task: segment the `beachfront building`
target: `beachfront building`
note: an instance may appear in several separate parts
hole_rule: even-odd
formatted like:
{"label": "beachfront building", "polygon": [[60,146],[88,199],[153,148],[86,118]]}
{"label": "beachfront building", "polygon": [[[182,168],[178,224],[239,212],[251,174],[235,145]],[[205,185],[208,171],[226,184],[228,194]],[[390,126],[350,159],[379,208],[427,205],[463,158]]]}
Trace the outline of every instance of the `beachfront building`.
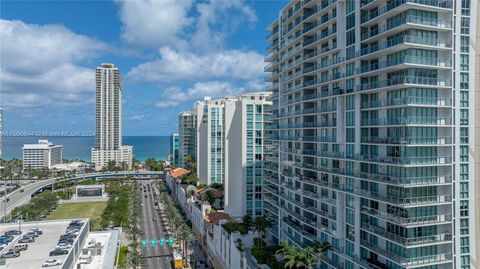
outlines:
{"label": "beachfront building", "polygon": [[262,191],[264,150],[268,150],[264,141],[264,130],[265,122],[270,121],[270,114],[265,112],[271,103],[265,99],[269,96],[269,92],[258,92],[241,95],[235,98],[225,99],[224,110],[224,129],[225,181],[225,210],[232,218],[240,218],[246,214],[250,214],[253,218],[262,214]]}
{"label": "beachfront building", "polygon": [[62,162],[62,152],[63,146],[59,145],[55,145],[47,140],[39,140],[37,144],[24,144],[23,149],[23,170],[27,171],[31,169],[49,169],[53,167],[53,166]]}
{"label": "beachfront building", "polygon": [[132,166],[133,150],[133,146],[126,146],[122,145],[122,81],[119,69],[109,62],[96,68],[96,131],[95,148],[92,149],[92,162],[95,163],[95,170],[102,170],[111,161],[115,161],[116,165],[130,169]]}
{"label": "beachfront building", "polygon": [[170,137],[170,152],[171,160],[173,164],[178,165],[179,163],[179,134],[172,134]]}
{"label": "beachfront building", "polygon": [[286,241],[303,246],[312,245],[315,240],[330,242],[334,248],[323,257],[324,268],[436,268],[473,268],[474,260],[478,261],[478,219],[474,193],[478,186],[473,150],[478,143],[474,117],[475,101],[479,102],[475,60],[477,37],[477,1],[464,0],[460,1],[403,0],[399,1],[355,0],[292,0],[282,9],[278,18],[269,26],[267,66],[269,90],[273,92],[271,97],[274,120],[270,128],[273,136],[269,137],[275,149],[265,166],[265,211],[275,222],[271,234],[274,242]]}
{"label": "beachfront building", "polygon": [[179,163],[182,167],[187,165],[186,159],[190,157],[194,159],[196,158],[196,139],[195,126],[194,119],[192,111],[185,111],[179,113]]}

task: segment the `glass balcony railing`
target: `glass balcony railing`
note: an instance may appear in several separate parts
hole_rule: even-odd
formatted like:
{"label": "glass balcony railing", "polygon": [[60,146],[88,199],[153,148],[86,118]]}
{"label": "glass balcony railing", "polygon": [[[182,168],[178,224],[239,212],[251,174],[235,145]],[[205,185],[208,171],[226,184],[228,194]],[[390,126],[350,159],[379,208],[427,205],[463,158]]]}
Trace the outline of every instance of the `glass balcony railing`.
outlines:
{"label": "glass balcony railing", "polygon": [[377,246],[377,245],[367,241],[368,240],[361,240],[361,245],[366,247],[375,253],[379,254],[390,260],[392,260],[399,264],[403,266],[425,266],[444,261],[448,261],[452,259],[452,254],[441,254],[425,256],[412,258],[407,258],[386,250]]}
{"label": "glass balcony railing", "polygon": [[368,207],[369,206],[362,206],[361,212],[378,217],[379,217],[388,221],[391,221],[403,226],[414,226],[423,225],[440,224],[444,224],[451,223],[452,219],[452,214],[440,214],[428,216],[412,217],[401,216],[399,215]]}
{"label": "glass balcony railing", "polygon": [[[453,4],[451,0],[396,0],[398,1],[393,1],[389,4],[379,9],[375,12],[371,12],[366,15],[361,17],[361,22],[362,24],[380,16],[387,12],[404,4],[410,3],[411,4],[425,5],[428,6],[442,8],[452,8]],[[362,0],[362,6],[363,6],[373,1],[374,0]]]}
{"label": "glass balcony railing", "polygon": [[403,64],[420,65],[432,66],[438,68],[438,67],[451,68],[452,66],[452,62],[451,60],[429,57],[424,57],[416,56],[406,55],[394,61],[393,60],[387,61],[382,61],[374,64],[364,65],[357,69],[357,73],[362,73],[374,71],[379,70],[390,67]]}
{"label": "glass balcony railing", "polygon": [[363,41],[386,32],[390,30],[405,24],[409,23],[416,24],[420,24],[424,26],[429,26],[441,28],[446,29],[452,29],[452,23],[448,21],[445,21],[438,19],[424,17],[412,15],[408,15],[393,23],[385,24],[373,30],[368,31],[361,34],[361,40]]}
{"label": "glass balcony railing", "polygon": [[451,87],[452,83],[451,79],[434,78],[430,77],[410,76],[396,76],[398,77],[393,77],[389,79],[380,81],[361,84],[357,86],[356,91],[362,91],[375,89],[393,86],[397,85],[408,84],[421,85],[430,86],[447,87]]}
{"label": "glass balcony railing", "polygon": [[431,125],[448,126],[452,124],[452,119],[448,117],[430,117],[411,116],[407,117],[388,118],[366,119],[361,119],[361,126],[371,126],[392,125]]}
{"label": "glass balcony railing", "polygon": [[368,232],[372,232],[385,238],[405,246],[411,246],[429,244],[447,243],[451,243],[452,239],[452,233],[444,233],[427,236],[409,237],[405,237],[388,231],[386,228],[375,225],[371,225],[367,223],[362,223],[360,227]]}
{"label": "glass balcony railing", "polygon": [[425,97],[419,96],[406,96],[404,97],[392,98],[372,101],[368,102],[361,102],[361,108],[364,109],[373,108],[377,108],[389,106],[412,105],[417,105],[440,106],[452,106],[452,98]]}
{"label": "glass balcony railing", "polygon": [[[391,184],[402,186],[420,186],[425,185],[444,184],[448,184],[452,182],[452,177],[449,175],[437,176],[439,175],[423,176],[420,177],[411,175],[396,175],[381,173],[369,173],[351,169],[330,167],[307,163],[294,163],[293,166],[297,168],[304,168],[325,173],[327,173],[339,176],[346,176],[353,177],[357,179],[376,181]],[[302,180],[311,182],[311,183],[315,184],[318,179],[306,177],[302,177]]]}
{"label": "glass balcony railing", "polygon": [[451,48],[452,44],[450,40],[445,40],[434,38],[429,38],[411,35],[405,35],[403,36],[399,36],[384,42],[379,43],[362,49],[356,52],[356,56],[358,57],[366,55],[386,49],[397,45],[404,44],[414,44],[421,45],[438,47],[445,48]]}
{"label": "glass balcony railing", "polygon": [[431,137],[377,137],[365,136],[361,138],[361,143],[380,144],[385,144],[408,145],[447,145],[452,144],[452,137],[437,137],[439,136]]}

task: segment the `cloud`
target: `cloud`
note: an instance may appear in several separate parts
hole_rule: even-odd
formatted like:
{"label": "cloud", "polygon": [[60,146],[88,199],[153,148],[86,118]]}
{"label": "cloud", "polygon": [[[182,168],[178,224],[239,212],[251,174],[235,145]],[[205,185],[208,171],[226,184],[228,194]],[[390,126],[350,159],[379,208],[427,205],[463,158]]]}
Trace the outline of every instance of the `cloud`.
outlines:
{"label": "cloud", "polygon": [[5,107],[42,107],[53,105],[83,104],[93,102],[94,82],[94,71],[77,64],[92,59],[103,53],[108,47],[105,43],[85,36],[76,34],[61,25],[43,25],[27,24],[18,20],[6,20],[0,19],[0,39],[2,43],[0,50],[2,57],[0,73],[0,88],[2,92],[2,102]]}
{"label": "cloud", "polygon": [[176,49],[201,51],[221,48],[227,35],[231,33],[243,22],[248,22],[250,26],[256,22],[257,18],[253,9],[242,0],[218,1],[214,0],[199,2],[192,0],[147,0],[141,1],[117,0],[120,10],[120,19],[123,25],[121,36],[126,43],[137,46],[157,49],[164,46],[170,46]]}
{"label": "cloud", "polygon": [[216,81],[211,81],[207,82],[200,82],[196,83],[190,88],[183,90],[179,87],[171,87],[164,90],[162,94],[162,98],[154,105],[158,108],[174,107],[182,103],[202,99],[206,96],[214,98],[218,98],[226,96],[231,96],[240,94],[250,90],[244,87],[239,87],[235,86],[228,82]]}
{"label": "cloud", "polygon": [[193,0],[183,0],[179,1],[169,0],[150,0],[138,1],[121,0],[117,1],[120,7],[120,18],[123,24],[121,36],[123,40],[130,44],[139,45],[144,47],[155,48],[165,45],[175,45],[181,42],[180,34],[190,25],[193,23],[192,18],[188,17],[188,13],[193,4]]}
{"label": "cloud", "polygon": [[255,52],[249,51],[230,50],[215,52],[217,53],[199,55],[192,53],[175,51],[167,46],[159,50],[160,55],[159,59],[141,64],[133,68],[127,73],[126,78],[136,82],[142,81],[151,82],[172,82],[180,80],[185,81],[202,81],[225,78],[225,79],[246,80],[257,78],[263,74],[264,61],[263,56]]}
{"label": "cloud", "polygon": [[130,120],[135,121],[139,121],[143,120],[146,117],[148,116],[145,114],[136,114],[138,115],[133,115],[127,118]]}

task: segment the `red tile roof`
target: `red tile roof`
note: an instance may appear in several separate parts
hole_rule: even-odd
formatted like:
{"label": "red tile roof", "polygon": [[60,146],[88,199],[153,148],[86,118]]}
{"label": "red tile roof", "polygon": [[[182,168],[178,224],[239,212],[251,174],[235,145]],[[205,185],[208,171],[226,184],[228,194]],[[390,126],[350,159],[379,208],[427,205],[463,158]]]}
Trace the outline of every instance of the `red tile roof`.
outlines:
{"label": "red tile roof", "polygon": [[190,173],[191,172],[187,170],[182,168],[177,168],[173,170],[170,173],[173,178],[177,178],[186,174]]}
{"label": "red tile roof", "polygon": [[208,214],[204,217],[204,220],[210,223],[212,223],[212,222],[217,225],[218,225],[221,220],[227,220],[227,221],[231,219],[229,215],[227,213],[223,212],[216,212]]}

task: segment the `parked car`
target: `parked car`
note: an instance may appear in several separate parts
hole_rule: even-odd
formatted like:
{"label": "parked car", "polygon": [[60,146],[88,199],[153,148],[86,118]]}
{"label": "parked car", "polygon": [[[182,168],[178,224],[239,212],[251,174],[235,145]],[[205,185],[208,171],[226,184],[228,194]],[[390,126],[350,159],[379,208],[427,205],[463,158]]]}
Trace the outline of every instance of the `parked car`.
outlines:
{"label": "parked car", "polygon": [[66,233],[68,234],[64,234],[60,236],[60,239],[72,238],[73,239],[77,237],[78,235],[74,233]]}
{"label": "parked car", "polygon": [[20,235],[22,232],[18,230],[10,230],[6,232],[5,231],[5,235]]}
{"label": "parked car", "polygon": [[60,239],[58,242],[58,244],[64,243],[66,244],[70,244],[70,245],[74,243],[74,239],[68,238],[66,239]]}
{"label": "parked car", "polygon": [[35,242],[35,238],[33,237],[24,237],[22,238],[17,242],[22,243],[28,243]]}
{"label": "parked car", "polygon": [[65,249],[69,249],[73,246],[71,244],[63,243],[59,243],[57,246],[57,248]]}
{"label": "parked car", "polygon": [[21,254],[17,251],[13,251],[15,250],[11,249],[9,250],[5,253],[1,255],[0,254],[0,258],[13,258],[21,256],[19,255]]}
{"label": "parked car", "polygon": [[42,235],[43,233],[43,231],[41,229],[37,228],[32,228],[29,230],[38,233],[36,234]]}
{"label": "parked car", "polygon": [[21,243],[16,245],[13,248],[14,251],[20,251],[27,250],[28,248],[28,244],[25,243]]}
{"label": "parked car", "polygon": [[56,248],[52,251],[51,251],[49,255],[52,256],[56,256],[68,254],[68,250],[67,249],[57,248]]}
{"label": "parked car", "polygon": [[44,261],[42,265],[42,267],[48,267],[53,266],[60,265],[64,262],[61,260],[54,259],[51,259]]}
{"label": "parked car", "polygon": [[30,231],[26,233],[26,235],[25,233],[23,237],[27,237],[25,236],[32,237],[38,237],[39,235],[38,233],[33,231]]}

